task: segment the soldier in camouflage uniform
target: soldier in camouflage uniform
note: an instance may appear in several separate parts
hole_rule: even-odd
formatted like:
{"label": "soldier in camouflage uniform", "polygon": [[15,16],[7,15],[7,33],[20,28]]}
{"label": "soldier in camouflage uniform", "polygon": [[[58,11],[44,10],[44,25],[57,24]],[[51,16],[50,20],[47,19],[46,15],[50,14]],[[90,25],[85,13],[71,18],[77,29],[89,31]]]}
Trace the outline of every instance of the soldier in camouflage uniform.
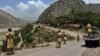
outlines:
{"label": "soldier in camouflage uniform", "polygon": [[61,31],[59,30],[57,36],[57,41],[56,39],[57,42],[56,48],[57,46],[57,48],[61,48],[62,36],[63,38]]}
{"label": "soldier in camouflage uniform", "polygon": [[80,41],[80,37],[78,32],[77,34],[77,39],[78,43]]}
{"label": "soldier in camouflage uniform", "polygon": [[86,27],[86,30],[88,34],[88,36],[90,36],[92,32],[92,26],[89,22]]}
{"label": "soldier in camouflage uniform", "polygon": [[64,44],[66,44],[67,38],[65,32],[63,32],[63,40]]}
{"label": "soldier in camouflage uniform", "polygon": [[7,40],[6,39],[7,43],[7,55],[9,55],[14,54],[13,47],[14,49],[14,44],[13,39],[14,33],[13,35],[12,29],[9,28],[7,34],[6,32],[6,36]]}

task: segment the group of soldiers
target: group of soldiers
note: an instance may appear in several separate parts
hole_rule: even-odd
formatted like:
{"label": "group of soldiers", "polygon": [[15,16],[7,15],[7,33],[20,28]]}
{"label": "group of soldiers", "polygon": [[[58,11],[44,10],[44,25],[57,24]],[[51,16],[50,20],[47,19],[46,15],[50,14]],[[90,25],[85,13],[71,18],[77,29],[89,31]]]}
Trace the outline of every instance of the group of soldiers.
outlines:
{"label": "group of soldiers", "polygon": [[56,43],[56,48],[61,48],[61,46],[62,40],[64,44],[66,44],[67,38],[65,32],[62,33],[59,29],[58,31],[57,38],[56,40],[57,44]]}
{"label": "group of soldiers", "polygon": [[[64,31],[63,34],[59,29],[57,39],[56,38],[57,45],[56,46],[57,48],[61,48],[61,43],[63,40],[64,44],[66,44],[67,38],[65,35],[66,35]],[[88,23],[85,28],[86,28],[86,32],[88,35],[89,37],[92,32],[92,28],[93,28],[91,24],[89,23]],[[78,32],[77,34],[77,39],[78,43],[80,41],[80,37]]]}
{"label": "group of soldiers", "polygon": [[[6,44],[7,51],[7,55],[15,54],[14,53],[14,42],[13,41],[14,33],[13,33],[11,28],[9,28],[7,33],[6,34],[6,42],[7,46]],[[58,32],[56,40],[56,48],[61,48],[61,43],[63,42],[65,45],[67,40],[68,40],[66,36],[65,32],[61,32],[61,30],[58,30]],[[91,34],[92,30],[92,25],[91,24],[87,24],[86,29],[86,30],[88,34],[88,36]],[[77,41],[79,41],[80,40],[79,33],[77,36]]]}
{"label": "group of soldiers", "polygon": [[[14,34],[11,28],[9,28],[7,33],[6,34],[6,43],[7,53],[5,54],[10,55],[14,54],[14,41],[13,40]],[[61,48],[61,43],[63,39],[64,44],[66,44],[67,39],[65,35],[65,32],[62,33],[59,29],[57,36],[57,40],[56,38],[57,42],[57,47],[56,45],[57,48]],[[62,37],[63,37],[63,38],[62,39]]]}
{"label": "group of soldiers", "polygon": [[[56,43],[56,48],[61,48],[61,43],[64,42],[62,43],[66,44],[66,42],[68,39],[65,32],[61,32],[59,29],[57,36],[56,42],[57,44]],[[80,36],[78,32],[77,35],[77,39],[76,37],[78,43],[80,40]]]}

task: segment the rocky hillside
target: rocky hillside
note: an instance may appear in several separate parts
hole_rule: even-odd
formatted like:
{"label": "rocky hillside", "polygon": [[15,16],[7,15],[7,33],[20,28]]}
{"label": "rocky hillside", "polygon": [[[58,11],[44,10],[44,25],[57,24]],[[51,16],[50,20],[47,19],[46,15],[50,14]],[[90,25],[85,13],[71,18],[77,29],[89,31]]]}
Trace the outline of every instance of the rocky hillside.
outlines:
{"label": "rocky hillside", "polygon": [[91,11],[95,13],[96,13],[100,12],[100,4],[86,4],[86,7]]}
{"label": "rocky hillside", "polygon": [[77,12],[82,10],[83,11],[89,11],[96,12],[100,12],[100,5],[98,4],[85,4],[85,2],[81,0],[58,0],[58,1],[54,3],[43,12],[40,16],[38,22],[40,22],[44,23],[49,19],[54,19],[58,17],[62,17],[66,16],[66,17],[70,15],[70,14],[73,10]]}
{"label": "rocky hillside", "polygon": [[2,10],[0,10],[0,28],[9,27],[16,27],[20,26],[21,22],[22,24],[23,22],[24,21],[17,18],[6,12]]}

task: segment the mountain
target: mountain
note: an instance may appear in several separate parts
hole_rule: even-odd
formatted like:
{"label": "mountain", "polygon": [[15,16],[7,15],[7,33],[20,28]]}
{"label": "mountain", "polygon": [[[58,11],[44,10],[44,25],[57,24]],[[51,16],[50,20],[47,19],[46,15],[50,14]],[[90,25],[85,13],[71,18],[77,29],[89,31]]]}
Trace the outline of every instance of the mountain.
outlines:
{"label": "mountain", "polygon": [[15,17],[12,15],[2,10],[0,10],[0,28],[15,27],[22,26],[20,25],[24,23],[23,20],[20,19]]}
{"label": "mountain", "polygon": [[70,16],[70,14],[74,9],[75,12],[82,11],[89,11],[96,12],[94,13],[100,12],[100,4],[87,4],[82,0],[58,0],[58,1],[49,6],[39,17],[38,22],[45,23],[48,21],[46,20],[53,19],[66,16],[66,18],[69,14]]}

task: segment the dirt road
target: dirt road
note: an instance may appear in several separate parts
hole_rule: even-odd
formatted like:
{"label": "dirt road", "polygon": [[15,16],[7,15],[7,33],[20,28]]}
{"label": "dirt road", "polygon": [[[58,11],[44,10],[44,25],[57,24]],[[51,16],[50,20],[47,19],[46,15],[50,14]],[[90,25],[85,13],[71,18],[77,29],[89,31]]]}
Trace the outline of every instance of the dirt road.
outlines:
{"label": "dirt road", "polygon": [[87,49],[83,47],[80,46],[85,43],[82,42],[78,43],[75,41],[72,42],[68,43],[70,44],[64,45],[63,45],[61,49],[57,49],[53,47],[48,49],[42,50],[38,52],[33,53],[25,55],[23,56],[81,56],[81,54]]}
{"label": "dirt road", "polygon": [[69,42],[68,41],[66,45],[62,45],[62,48],[58,49],[60,48],[55,48],[55,47],[53,44],[51,47],[43,48],[27,49],[21,50],[22,51],[17,51],[16,54],[12,55],[13,56],[81,56],[82,54],[86,49],[87,48],[81,46],[85,44],[84,43],[82,40],[79,42],[78,42],[74,40],[74,41]]}

